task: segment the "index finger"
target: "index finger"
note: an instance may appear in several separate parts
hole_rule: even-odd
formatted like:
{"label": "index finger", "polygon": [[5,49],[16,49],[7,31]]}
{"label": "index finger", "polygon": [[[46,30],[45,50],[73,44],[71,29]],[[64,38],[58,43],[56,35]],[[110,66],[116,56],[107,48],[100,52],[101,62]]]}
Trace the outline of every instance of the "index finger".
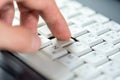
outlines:
{"label": "index finger", "polygon": [[56,37],[61,40],[69,40],[69,39],[71,36],[70,32],[68,28],[67,24],[65,20],[61,14],[58,8],[57,9],[57,5],[56,5],[54,0],[41,0],[37,1],[33,0],[29,1],[31,0],[24,0],[23,3],[28,7],[32,9],[36,9],[36,10],[40,11],[40,14],[43,18],[47,24],[49,28],[55,37]]}
{"label": "index finger", "polygon": [[54,1],[53,0],[50,2],[46,4],[48,5],[44,8],[43,9],[41,13],[42,16],[46,22],[49,28],[55,37],[56,37],[61,40],[67,40],[71,37],[70,32],[68,28],[67,24],[65,20],[61,14]]}

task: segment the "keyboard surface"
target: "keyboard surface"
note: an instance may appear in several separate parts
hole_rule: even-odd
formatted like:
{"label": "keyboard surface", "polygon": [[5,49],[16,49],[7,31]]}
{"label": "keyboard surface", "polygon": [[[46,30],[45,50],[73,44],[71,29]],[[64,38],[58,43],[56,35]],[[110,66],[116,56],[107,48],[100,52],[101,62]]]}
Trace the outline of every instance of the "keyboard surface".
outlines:
{"label": "keyboard surface", "polygon": [[[72,36],[70,40],[68,41],[60,41],[55,38],[49,30],[46,24],[42,18],[40,16],[40,19],[38,23],[38,34],[42,41],[41,47],[39,51],[33,54],[20,54],[22,53],[14,54],[18,57],[31,67],[41,74],[42,74],[50,80],[120,80],[120,52],[120,25],[114,21],[95,11],[86,6],[83,5],[74,0],[56,0],[56,2],[60,10],[68,24],[68,26],[71,32]],[[14,20],[13,25],[18,25],[19,23],[19,19],[20,19],[18,15],[20,14],[16,7],[16,11]]]}

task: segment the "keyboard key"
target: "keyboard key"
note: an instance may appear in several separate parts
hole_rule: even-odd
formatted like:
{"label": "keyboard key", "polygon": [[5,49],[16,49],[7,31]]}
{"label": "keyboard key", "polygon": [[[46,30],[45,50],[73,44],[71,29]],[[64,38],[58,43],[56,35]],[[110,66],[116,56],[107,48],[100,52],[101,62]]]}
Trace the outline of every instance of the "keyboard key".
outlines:
{"label": "keyboard key", "polygon": [[96,23],[94,24],[92,24],[86,27],[85,28],[93,34],[98,35],[98,36],[107,32],[110,31],[109,27],[106,26],[105,28],[102,24]]}
{"label": "keyboard key", "polygon": [[66,48],[69,52],[78,56],[81,56],[91,51],[91,48],[87,45],[80,42],[76,42],[67,47]]}
{"label": "keyboard key", "polygon": [[103,26],[108,26],[111,30],[116,31],[120,31],[120,24],[117,23],[113,21],[111,21],[107,23]]}
{"label": "keyboard key", "polygon": [[116,52],[118,53],[113,54],[115,55],[109,56],[109,60],[110,58],[111,60],[119,63],[120,61],[120,52]]}
{"label": "keyboard key", "polygon": [[113,45],[106,42],[104,42],[102,43],[97,45],[93,47],[92,48],[98,53],[108,56],[112,55],[119,51],[120,50]]}
{"label": "keyboard key", "polygon": [[73,26],[69,26],[69,27],[72,37],[77,37],[87,33],[89,32],[87,30],[82,28],[78,25],[71,25]]}
{"label": "keyboard key", "polygon": [[101,65],[108,61],[107,56],[100,54],[99,54],[94,51],[92,52],[91,52],[87,54],[86,55],[81,57],[84,61],[92,65],[96,66],[96,67]]}
{"label": "keyboard key", "polygon": [[70,69],[74,69],[79,66],[83,64],[82,58],[81,60],[78,56],[77,56],[73,54],[69,54],[65,56],[58,59],[58,61],[64,65],[68,68]]}
{"label": "keyboard key", "polygon": [[41,49],[46,47],[50,45],[52,45],[52,41],[51,41],[42,35],[39,36],[41,40]]}
{"label": "keyboard key", "polygon": [[73,22],[75,24],[79,25],[81,27],[85,27],[96,22],[95,21],[94,19],[90,19],[89,17],[82,15],[78,15],[76,16],[75,16],[69,19],[69,21]]}
{"label": "keyboard key", "polygon": [[82,7],[84,8],[81,8],[79,12],[83,15],[88,16],[94,15],[96,12],[93,10],[87,7]]}
{"label": "keyboard key", "polygon": [[115,80],[110,76],[106,75],[102,74],[104,75],[101,75],[94,79],[92,80]]}
{"label": "keyboard key", "polygon": [[118,76],[119,74],[120,76],[120,64],[119,64],[115,62],[111,61],[107,63],[99,67],[99,68],[103,74],[106,74],[114,78]]}
{"label": "keyboard key", "polygon": [[20,23],[18,19],[16,18],[14,18],[13,21],[12,25],[14,25],[12,26],[20,25]]}
{"label": "keyboard key", "polygon": [[38,28],[38,33],[48,38],[52,36],[52,34],[48,28],[47,25],[43,26]]}
{"label": "keyboard key", "polygon": [[80,80],[82,78],[84,80],[91,80],[95,77],[101,74],[99,73],[101,72],[97,71],[97,69],[95,67],[89,64],[84,64],[86,65],[81,66],[78,68],[74,70],[74,72],[79,78]]}
{"label": "keyboard key", "polygon": [[93,19],[98,23],[105,23],[109,21],[109,18],[106,17],[100,14],[95,14],[97,15],[91,16],[91,19]]}
{"label": "keyboard key", "polygon": [[65,47],[75,42],[73,39],[71,39],[68,41],[61,41],[55,38],[55,39],[52,40],[53,43],[61,47]]}
{"label": "keyboard key", "polygon": [[63,49],[65,48],[60,47],[57,45],[53,43],[53,44],[49,46],[42,49],[42,51],[52,59],[54,60],[62,56],[67,54],[68,53],[67,50]]}
{"label": "keyboard key", "polygon": [[38,27],[42,27],[42,26],[46,25],[46,23],[43,19],[43,18],[39,16],[38,25]]}
{"label": "keyboard key", "polygon": [[101,34],[101,38],[102,38],[106,41],[115,45],[116,44],[120,42],[120,34],[114,31],[110,31],[106,33],[102,35]]}
{"label": "keyboard key", "polygon": [[77,37],[77,41],[78,40],[84,43],[85,43],[90,46],[93,46],[102,42],[103,42],[103,39],[98,37],[99,36],[94,35],[90,33],[86,33],[88,34],[85,34],[81,36]]}

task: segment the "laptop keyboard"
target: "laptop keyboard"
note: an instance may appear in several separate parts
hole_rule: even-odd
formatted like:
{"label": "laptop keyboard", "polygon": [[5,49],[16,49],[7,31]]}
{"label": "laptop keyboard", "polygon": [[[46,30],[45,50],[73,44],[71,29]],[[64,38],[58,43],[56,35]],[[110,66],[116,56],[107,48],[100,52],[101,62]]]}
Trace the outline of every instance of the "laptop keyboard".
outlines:
{"label": "laptop keyboard", "polygon": [[[93,10],[89,8],[74,0],[55,0],[60,10],[68,24],[68,26],[71,32],[72,36],[70,40],[68,41],[60,41],[55,38],[49,30],[46,24],[42,18],[41,17],[38,23],[38,32],[40,39],[41,37],[42,42],[40,50],[37,53],[33,54],[14,54],[22,60],[27,64],[38,72],[42,74],[50,80],[120,80],[120,25],[116,22]],[[14,20],[13,25],[19,24],[19,12],[16,7],[16,11]]]}

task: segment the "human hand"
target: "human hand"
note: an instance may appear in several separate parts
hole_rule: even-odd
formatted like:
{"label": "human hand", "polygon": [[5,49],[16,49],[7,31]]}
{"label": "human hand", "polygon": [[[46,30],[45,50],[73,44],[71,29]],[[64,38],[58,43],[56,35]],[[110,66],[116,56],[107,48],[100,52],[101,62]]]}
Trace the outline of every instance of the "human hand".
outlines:
{"label": "human hand", "polygon": [[12,22],[14,15],[14,11],[13,0],[0,0],[0,49],[12,51],[23,52],[27,53],[31,53],[37,51],[40,47],[40,40],[37,34],[37,28],[38,20],[39,16],[43,16],[42,17],[45,21],[49,27],[49,28],[55,37],[61,40],[69,40],[69,39],[71,36],[69,30],[65,21],[63,17],[60,13],[54,1],[55,0],[16,0],[17,3],[20,11],[21,12],[21,16],[20,25],[18,27],[14,27],[12,26]]}

